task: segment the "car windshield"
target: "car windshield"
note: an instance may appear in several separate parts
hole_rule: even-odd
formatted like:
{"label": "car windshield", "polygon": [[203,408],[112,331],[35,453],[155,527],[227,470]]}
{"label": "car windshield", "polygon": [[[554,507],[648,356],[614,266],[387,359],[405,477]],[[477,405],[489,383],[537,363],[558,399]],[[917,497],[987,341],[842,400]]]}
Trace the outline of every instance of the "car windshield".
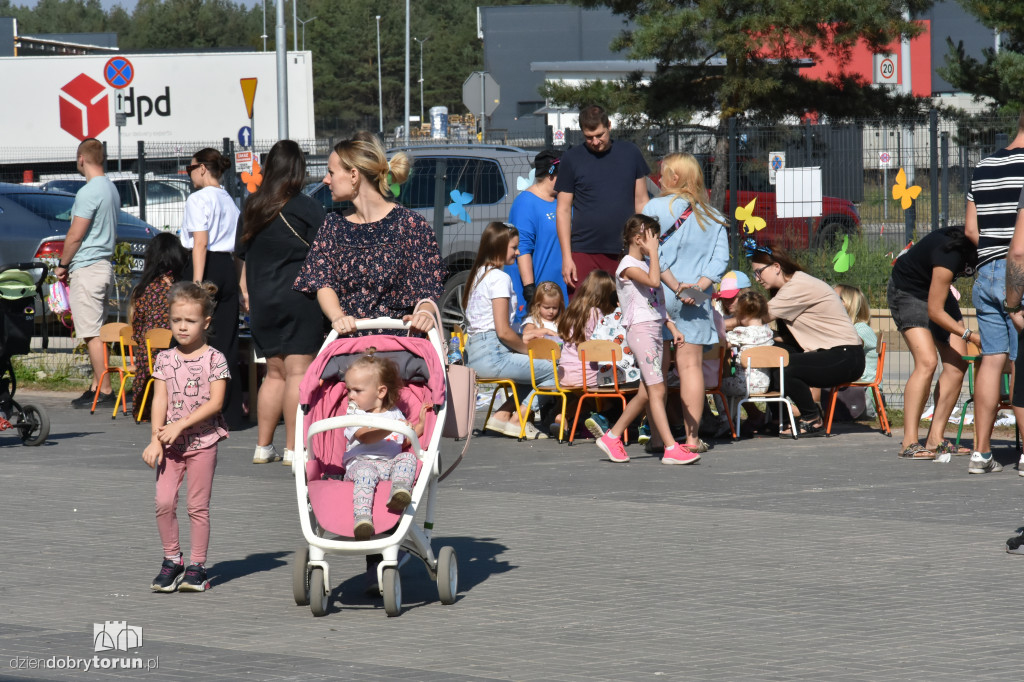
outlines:
{"label": "car windshield", "polygon": [[73,193],[75,193],[85,185],[85,180],[81,179],[63,179],[59,180],[54,180],[47,182],[44,186],[45,191],[63,191]]}
{"label": "car windshield", "polygon": [[8,199],[22,206],[28,210],[44,219],[71,222],[71,212],[74,200],[71,196],[34,192],[32,193],[12,193],[3,195]]}

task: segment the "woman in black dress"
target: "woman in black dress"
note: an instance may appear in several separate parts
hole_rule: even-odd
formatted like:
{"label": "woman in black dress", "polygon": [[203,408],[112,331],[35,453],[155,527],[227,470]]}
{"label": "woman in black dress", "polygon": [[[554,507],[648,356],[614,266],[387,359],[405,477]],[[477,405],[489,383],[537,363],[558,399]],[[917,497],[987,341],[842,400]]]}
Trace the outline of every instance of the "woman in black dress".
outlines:
{"label": "woman in black dress", "polygon": [[264,166],[264,179],[257,192],[248,198],[240,222],[240,242],[236,252],[243,261],[240,285],[244,303],[249,308],[252,337],[258,353],[267,359],[267,373],[258,395],[258,438],[253,463],[266,463],[281,459],[273,445],[274,433],[283,411],[286,429],[283,463],[290,464],[295,434],[296,412],[300,382],[323,340],[324,320],[316,301],[312,296],[292,290],[292,286],[324,217],[324,211],[319,203],[301,192],[305,178],[305,160],[300,148],[293,140],[281,140],[271,148]]}

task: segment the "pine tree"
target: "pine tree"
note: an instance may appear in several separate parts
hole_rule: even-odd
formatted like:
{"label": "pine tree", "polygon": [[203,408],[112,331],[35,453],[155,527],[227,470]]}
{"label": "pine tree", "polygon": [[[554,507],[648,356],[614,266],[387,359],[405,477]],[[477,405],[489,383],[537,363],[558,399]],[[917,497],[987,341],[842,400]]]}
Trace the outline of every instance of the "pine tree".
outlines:
{"label": "pine tree", "polygon": [[998,54],[993,47],[985,49],[980,60],[965,54],[963,42],[954,43],[948,38],[949,52],[946,57],[945,67],[938,70],[940,75],[961,91],[971,93],[979,97],[989,97],[993,102],[992,108],[1016,116],[1024,106],[1024,3],[1019,0],[960,0],[960,4],[983,24],[1000,34],[1000,47]]}

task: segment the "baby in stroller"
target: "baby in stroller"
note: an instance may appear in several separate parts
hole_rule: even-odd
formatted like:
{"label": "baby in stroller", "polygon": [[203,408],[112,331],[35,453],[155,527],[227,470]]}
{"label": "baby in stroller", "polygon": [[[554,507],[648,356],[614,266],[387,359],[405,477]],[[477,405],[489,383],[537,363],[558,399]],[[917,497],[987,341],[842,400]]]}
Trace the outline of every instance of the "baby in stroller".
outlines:
{"label": "baby in stroller", "polygon": [[[403,451],[406,437],[401,434],[383,429],[367,427],[348,427],[344,430],[347,446],[343,461],[345,472],[343,480],[354,482],[353,495],[354,535],[357,540],[366,540],[374,535],[372,512],[375,488],[380,481],[390,480],[392,484],[387,508],[396,513],[402,513],[410,503],[417,462],[416,455],[411,451]],[[403,383],[396,365],[392,360],[375,356],[372,350],[352,363],[343,376],[349,393],[348,415],[376,414],[388,418],[406,421],[418,437],[423,435],[426,415],[431,406],[427,403],[422,404],[417,424],[408,421],[396,404]]]}

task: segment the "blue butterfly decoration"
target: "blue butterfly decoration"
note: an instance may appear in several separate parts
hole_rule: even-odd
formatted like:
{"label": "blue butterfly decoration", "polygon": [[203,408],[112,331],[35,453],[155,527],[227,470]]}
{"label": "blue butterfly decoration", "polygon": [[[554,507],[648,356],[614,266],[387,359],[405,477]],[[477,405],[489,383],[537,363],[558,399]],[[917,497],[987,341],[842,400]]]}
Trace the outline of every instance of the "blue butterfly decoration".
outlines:
{"label": "blue butterfly decoration", "polygon": [[453,216],[467,222],[471,222],[471,218],[465,208],[473,199],[473,194],[461,192],[457,189],[450,192],[450,196],[453,202],[447,206],[448,212]]}
{"label": "blue butterfly decoration", "polygon": [[529,174],[525,177],[521,176],[517,176],[517,190],[521,192],[529,188],[536,180],[536,168],[530,170]]}

